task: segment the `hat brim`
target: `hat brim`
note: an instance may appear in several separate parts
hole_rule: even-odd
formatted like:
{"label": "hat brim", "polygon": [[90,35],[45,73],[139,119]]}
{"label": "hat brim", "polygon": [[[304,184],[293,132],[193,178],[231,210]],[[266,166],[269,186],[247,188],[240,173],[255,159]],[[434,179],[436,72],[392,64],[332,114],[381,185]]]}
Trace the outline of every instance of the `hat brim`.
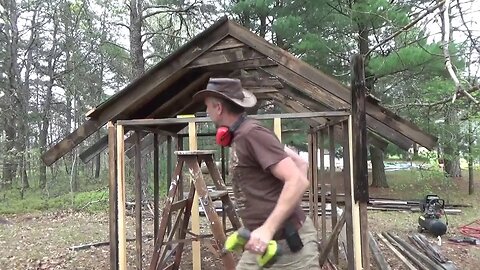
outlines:
{"label": "hat brim", "polygon": [[255,106],[257,102],[257,99],[255,95],[249,91],[244,89],[242,89],[243,94],[245,98],[241,100],[232,98],[217,91],[206,89],[204,89],[194,94],[193,99],[194,101],[198,102],[202,102],[204,101],[206,97],[215,97],[229,100],[238,105],[244,108],[250,108]]}

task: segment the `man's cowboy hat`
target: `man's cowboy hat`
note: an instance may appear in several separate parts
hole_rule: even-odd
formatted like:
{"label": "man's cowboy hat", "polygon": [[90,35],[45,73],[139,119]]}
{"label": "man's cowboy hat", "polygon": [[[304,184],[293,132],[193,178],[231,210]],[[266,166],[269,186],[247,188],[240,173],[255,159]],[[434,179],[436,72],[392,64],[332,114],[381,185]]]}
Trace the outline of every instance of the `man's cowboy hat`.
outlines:
{"label": "man's cowboy hat", "polygon": [[196,93],[192,98],[196,101],[203,101],[207,97],[216,97],[225,99],[229,100],[242,107],[246,108],[250,108],[256,105],[257,100],[254,94],[247,90],[243,89],[241,83],[239,79],[223,78],[210,78],[208,83],[206,89],[200,91]]}

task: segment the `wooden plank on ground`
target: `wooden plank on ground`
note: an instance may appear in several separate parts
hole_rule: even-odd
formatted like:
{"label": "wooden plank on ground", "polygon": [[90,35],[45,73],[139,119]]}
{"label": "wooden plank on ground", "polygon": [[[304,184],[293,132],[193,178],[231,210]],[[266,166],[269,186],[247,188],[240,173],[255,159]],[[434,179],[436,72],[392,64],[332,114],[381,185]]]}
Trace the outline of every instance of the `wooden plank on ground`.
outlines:
{"label": "wooden plank on ground", "polygon": [[381,234],[377,234],[378,238],[397,256],[409,270],[418,270],[418,268],[417,268],[404,256],[394,247],[392,243],[391,243],[382,235]]}
{"label": "wooden plank on ground", "polygon": [[391,269],[390,265],[386,261],[385,257],[378,246],[378,245],[371,232],[368,232],[369,242],[369,246],[376,264],[380,270],[389,270]]}

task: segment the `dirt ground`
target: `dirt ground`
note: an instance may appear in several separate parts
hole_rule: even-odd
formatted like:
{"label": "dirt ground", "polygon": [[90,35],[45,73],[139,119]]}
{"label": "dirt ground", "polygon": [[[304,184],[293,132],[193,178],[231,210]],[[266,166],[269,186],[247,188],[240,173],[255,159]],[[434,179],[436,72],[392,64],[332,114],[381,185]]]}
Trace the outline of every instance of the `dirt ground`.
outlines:
{"label": "dirt ground", "polygon": [[[108,213],[93,214],[68,212],[64,211],[4,216],[0,216],[0,269],[109,269],[109,247],[105,246],[77,251],[70,251],[68,247],[93,242],[108,241]],[[458,194],[452,194],[453,203],[470,203],[474,207],[462,208],[463,214],[449,216],[449,231],[444,237],[440,249],[444,255],[452,261],[458,269],[472,270],[479,269],[480,261],[480,246],[453,244],[446,240],[451,236],[459,235],[458,227],[476,219],[480,219],[477,203],[480,197],[478,194],[473,197],[465,196],[467,190],[464,180],[458,180],[455,184]],[[418,213],[404,212],[390,212],[368,211],[369,230],[374,233],[379,233],[387,231],[395,233],[401,238],[408,241],[407,235],[416,234]],[[202,269],[222,269],[221,261],[209,249],[207,245],[202,245]],[[399,198],[408,196],[408,191],[394,192],[388,189],[372,189],[370,193],[372,197],[382,197]],[[390,250],[377,239],[381,249],[393,269],[406,269]],[[143,245],[143,260],[144,270],[149,265],[152,252],[153,239],[145,238]],[[129,242],[127,248],[129,269],[135,269],[135,242]],[[182,269],[191,269],[191,261],[190,246],[186,246],[182,262]],[[127,238],[134,238],[135,234],[134,219],[130,214],[127,218]],[[153,221],[147,210],[144,221],[144,234],[152,234]],[[202,222],[202,233],[211,233],[204,222]],[[436,239],[427,235],[432,243],[437,243]],[[371,259],[372,269],[377,269],[374,263]]]}

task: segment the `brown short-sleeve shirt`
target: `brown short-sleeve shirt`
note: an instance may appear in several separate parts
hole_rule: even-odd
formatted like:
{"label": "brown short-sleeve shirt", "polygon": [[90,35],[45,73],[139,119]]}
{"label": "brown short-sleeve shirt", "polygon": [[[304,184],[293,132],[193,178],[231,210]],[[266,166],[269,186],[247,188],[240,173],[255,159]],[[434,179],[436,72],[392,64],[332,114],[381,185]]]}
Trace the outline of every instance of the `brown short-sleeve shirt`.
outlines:
{"label": "brown short-sleeve shirt", "polygon": [[[258,121],[247,118],[235,132],[232,147],[231,161],[232,183],[233,189],[237,202],[238,212],[246,228],[250,230],[254,230],[263,224],[273,210],[281,193],[284,183],[273,175],[270,171],[270,167],[275,164],[288,157],[282,144],[272,131],[260,125]],[[290,218],[292,221],[297,222],[304,219],[304,214],[298,202],[298,204]]]}

